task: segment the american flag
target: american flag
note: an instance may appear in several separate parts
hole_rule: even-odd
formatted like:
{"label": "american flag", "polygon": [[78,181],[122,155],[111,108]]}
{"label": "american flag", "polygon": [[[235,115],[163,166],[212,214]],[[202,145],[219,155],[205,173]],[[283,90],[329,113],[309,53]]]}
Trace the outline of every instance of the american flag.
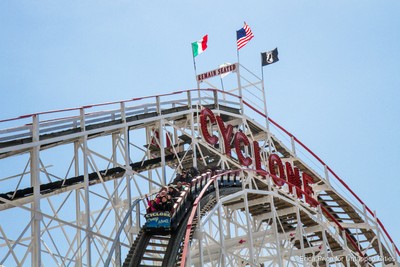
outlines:
{"label": "american flag", "polygon": [[245,46],[254,36],[249,26],[245,23],[244,22],[244,27],[237,31],[237,50],[238,50]]}

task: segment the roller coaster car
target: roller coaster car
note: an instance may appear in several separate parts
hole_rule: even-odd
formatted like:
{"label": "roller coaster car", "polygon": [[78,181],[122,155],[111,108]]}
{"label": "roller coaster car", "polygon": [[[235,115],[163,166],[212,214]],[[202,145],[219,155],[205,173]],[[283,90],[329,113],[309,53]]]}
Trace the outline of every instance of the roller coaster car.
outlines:
{"label": "roller coaster car", "polygon": [[[207,172],[200,175],[193,179],[192,179],[191,183],[186,184],[185,190],[181,191],[180,195],[175,202],[171,211],[171,212],[158,211],[150,213],[145,215],[146,221],[144,228],[146,231],[155,233],[166,232],[172,232],[176,230],[182,220],[191,209],[194,200],[206,184],[211,177],[211,172]],[[233,175],[228,175],[224,178],[225,177],[218,177],[218,184],[225,187],[241,185],[236,174]],[[214,190],[214,186],[212,185],[206,190],[210,192]],[[223,171],[218,171],[219,173]]]}

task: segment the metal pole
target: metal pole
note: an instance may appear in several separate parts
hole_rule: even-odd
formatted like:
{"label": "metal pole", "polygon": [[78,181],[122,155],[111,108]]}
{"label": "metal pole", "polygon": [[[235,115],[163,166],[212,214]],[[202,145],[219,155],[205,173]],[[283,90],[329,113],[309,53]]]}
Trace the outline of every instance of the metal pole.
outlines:
{"label": "metal pole", "polygon": [[297,156],[296,155],[295,141],[293,136],[291,136],[291,141],[292,151],[293,155]]}
{"label": "metal pole", "polygon": [[[121,117],[122,121],[124,124],[123,132],[124,140],[124,157],[126,172],[125,170],[126,188],[126,194],[128,203],[128,210],[131,210],[132,202],[131,189],[131,185],[130,180],[132,176],[132,169],[130,165],[130,156],[129,135],[129,129],[126,123],[125,103],[121,101]],[[129,230],[128,239],[131,245],[133,242],[133,235],[131,231],[130,232]],[[131,213],[129,217],[128,224],[130,226],[132,226],[133,222],[132,215]],[[147,130],[146,132],[146,139],[147,137]],[[147,144],[149,143],[148,141]]]}
{"label": "metal pole", "polygon": [[[76,239],[77,237],[76,243],[78,248],[77,255],[76,263],[76,267],[80,267],[83,265],[82,262],[82,256],[81,235],[81,230],[78,228],[76,232]],[[81,203],[80,196],[80,189],[76,189],[75,191],[76,211],[76,219],[77,225],[79,228],[82,224],[81,221],[81,208],[80,201]],[[75,177],[79,176],[79,141],[75,141],[77,142],[74,142],[74,147]]]}
{"label": "metal pole", "polygon": [[249,250],[250,262],[252,266],[255,262],[254,261],[254,245],[252,233],[252,227],[250,217],[250,213],[248,203],[248,195],[246,190],[245,192],[244,201],[246,217],[247,230],[247,234],[249,239]]}
{"label": "metal pole", "polygon": [[[91,261],[91,245],[92,241],[91,228],[90,211],[89,188],[89,174],[88,170],[89,166],[88,165],[89,163],[88,154],[87,135],[86,132],[82,138],[83,156],[84,181],[84,189],[83,187],[84,193],[85,212],[86,236],[86,246],[87,252],[86,250],[87,264],[88,266],[92,266]],[[81,131],[85,133],[85,111],[81,107],[80,112]]]}
{"label": "metal pole", "polygon": [[[33,217],[31,233],[32,232],[31,252],[32,254],[32,265],[40,267],[41,265],[41,229],[40,225],[42,220],[42,216],[36,212],[41,212],[40,199],[40,169],[39,160],[40,146],[37,144],[35,144],[31,151],[30,167],[31,175],[31,185],[33,188],[33,192],[34,200],[32,204],[32,215]],[[35,143],[39,141],[39,122],[38,115],[33,115],[32,127],[32,141]]]}
{"label": "metal pole", "polygon": [[[224,234],[224,230],[222,218],[222,208],[219,200],[220,198],[218,184],[215,191],[216,192],[216,196],[218,208],[217,210],[218,214],[218,219],[219,233],[221,249],[221,266],[225,266],[226,260],[225,262],[226,253],[224,247],[225,249],[225,244],[224,240],[225,240]],[[217,181],[215,179],[214,184],[215,182],[214,187],[217,183]]]}
{"label": "metal pole", "polygon": [[[299,206],[297,206],[296,210],[297,226],[296,231],[299,239],[301,251],[301,254],[303,258],[303,261],[306,261],[306,256],[304,248],[304,243],[303,236],[302,225],[300,213],[300,209]],[[295,186],[295,195],[297,195],[296,188]],[[296,204],[298,205],[300,204]]]}
{"label": "metal pole", "polygon": [[[267,109],[266,98],[266,94],[264,84],[264,76],[263,67],[261,63],[262,82],[262,90],[264,107],[266,119],[267,137],[268,149],[270,154],[272,153],[271,140],[270,136],[269,121],[268,113]],[[294,146],[292,142],[293,151],[295,154]],[[262,59],[261,60],[262,62]]]}
{"label": "metal pole", "polygon": [[347,245],[347,238],[345,232],[346,231],[342,231],[342,237],[344,244],[346,256],[345,258],[346,262],[346,267],[350,267],[351,266],[350,264],[350,260],[351,260],[349,255],[351,255],[351,252],[350,254],[349,249]]}
{"label": "metal pole", "polygon": [[[163,119],[161,117],[159,120],[159,140],[160,152],[161,162],[162,176],[162,180],[161,178],[162,185],[166,185],[166,171],[165,156],[164,137]],[[160,97],[158,96],[156,97],[157,109],[158,115],[160,116],[162,115],[161,108]]]}
{"label": "metal pole", "polygon": [[377,219],[376,212],[375,210],[374,212],[374,221],[376,229],[376,233],[378,242],[379,253],[380,257],[384,264],[384,258],[382,246],[380,234],[380,230]]}
{"label": "metal pole", "polygon": [[203,257],[204,250],[202,242],[203,232],[203,228],[201,222],[201,215],[200,202],[197,207],[197,214],[199,229],[199,234],[201,235],[198,240],[199,244],[199,252],[200,262],[200,266],[204,266],[204,255]]}
{"label": "metal pole", "polygon": [[197,149],[196,144],[197,146],[197,140],[195,134],[194,124],[195,124],[194,110],[192,108],[192,112],[190,113],[191,119],[191,140],[192,138],[191,142],[193,143],[191,143],[193,154],[193,167],[196,168],[197,168]]}
{"label": "metal pole", "polygon": [[[322,244],[324,252],[325,258],[325,265],[328,266],[329,266],[328,255],[327,245],[329,244],[328,241],[326,234],[325,229],[322,229],[322,236],[323,244]],[[323,216],[321,208],[321,206],[318,206],[318,215],[321,226],[324,222],[322,220]]]}
{"label": "metal pole", "polygon": [[276,241],[277,257],[279,266],[282,267],[283,267],[283,263],[281,254],[280,243],[278,227],[277,220],[277,212],[274,203],[274,199],[272,195],[271,197],[271,209],[273,220],[273,229]]}
{"label": "metal pole", "polygon": [[240,100],[240,105],[241,113],[243,116],[244,112],[243,107],[244,107],[243,102],[243,98],[241,82],[240,71],[240,65],[238,62],[238,67],[236,73],[237,71],[237,78],[239,94]]}
{"label": "metal pole", "polygon": [[264,83],[264,76],[263,67],[261,64],[262,81],[262,89],[263,99],[264,109],[266,117],[266,127],[268,131],[269,134],[269,124],[267,107],[266,100],[266,95]]}
{"label": "metal pole", "polygon": [[[120,134],[113,133],[112,136],[112,157],[113,167],[116,167],[117,156],[117,152],[116,148],[118,143],[118,135]],[[115,255],[115,265],[116,267],[120,267],[121,265],[121,253],[120,236],[116,236],[117,244],[116,242]],[[115,206],[118,207],[119,201],[118,186],[118,182],[115,178],[114,181],[114,190],[113,195],[111,201],[113,201]],[[115,223],[114,221],[115,227],[114,225],[115,232],[117,232],[119,228],[119,217],[118,210],[116,210],[115,213]]]}
{"label": "metal pole", "polygon": [[[196,64],[195,57],[192,53],[193,59],[194,71],[195,75],[195,79],[197,84],[198,94],[198,103],[201,104],[200,88],[200,83],[202,82],[198,80],[197,77],[197,69]],[[193,50],[192,51],[193,53]]]}

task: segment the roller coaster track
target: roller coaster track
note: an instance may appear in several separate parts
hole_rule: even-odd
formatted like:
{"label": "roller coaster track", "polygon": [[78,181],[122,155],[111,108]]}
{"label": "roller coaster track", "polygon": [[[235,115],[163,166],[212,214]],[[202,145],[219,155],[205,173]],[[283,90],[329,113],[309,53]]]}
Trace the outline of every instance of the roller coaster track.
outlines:
{"label": "roller coaster track", "polygon": [[[219,198],[230,195],[243,190],[241,183],[234,183],[234,187],[231,179],[229,182],[229,174],[238,175],[238,170],[216,175],[203,186],[202,190],[198,195],[193,207],[181,221],[179,226],[174,232],[162,234],[142,231],[132,246],[123,266],[185,266],[188,244],[192,242],[194,234],[197,229],[199,220],[213,208],[218,201],[216,197],[215,187],[219,189]],[[343,245],[337,238],[337,234],[324,230],[320,222],[312,214],[316,211],[306,210],[298,211],[298,221],[294,220],[295,215],[294,204],[278,194],[277,196],[273,196],[274,206],[278,212],[290,209],[291,213],[286,213],[278,217],[281,222],[278,232],[283,235],[286,232],[293,232],[300,221],[307,226],[307,238],[313,236],[313,240],[297,240],[294,234],[291,241],[295,248],[310,251],[305,254],[308,257],[317,257],[310,249],[318,248],[317,256],[321,251],[321,244],[325,242],[329,247],[331,253],[339,252],[343,250]],[[337,220],[332,216],[331,220],[337,225],[344,237],[349,242],[351,247],[363,258],[364,256],[352,237],[350,232],[343,228]],[[252,216],[256,216],[260,209],[271,209],[267,202],[260,202],[256,205],[251,205],[249,212]],[[241,198],[224,205],[227,207],[232,207],[243,201]],[[260,196],[254,191],[252,197],[249,197],[249,201],[256,201]],[[321,205],[322,212],[329,217],[330,213],[325,207]],[[339,257],[335,264],[339,262],[346,265],[346,259]],[[320,266],[326,266],[325,261],[319,260],[317,264]],[[357,266],[356,262],[350,262],[348,266]],[[266,172],[261,175],[271,175]],[[188,226],[185,232],[185,225],[189,225]],[[224,175],[226,181],[224,186]],[[197,207],[201,208],[196,212]],[[274,179],[280,179],[275,176]],[[218,181],[217,185],[214,181]]]}
{"label": "roller coaster track", "polygon": [[[147,232],[142,230],[136,239],[127,256],[123,265],[124,267],[151,266],[179,266],[181,261],[182,251],[186,230],[187,223],[191,215],[192,207],[190,207],[185,215],[179,223],[179,226],[173,231],[169,233],[157,233]],[[217,202],[215,190],[207,190],[207,194],[200,199],[201,205],[200,217],[204,216],[207,212],[213,208]],[[219,192],[220,196],[231,194],[241,190],[241,184],[230,184],[229,187],[221,189]],[[192,222],[192,229],[189,238],[191,240],[199,218],[196,217]]]}
{"label": "roller coaster track", "polygon": [[[165,124],[181,133],[174,136],[175,142],[168,147],[162,137],[157,144],[146,143],[145,156],[140,160],[133,163],[129,160],[112,166],[40,184],[21,188],[18,184],[14,190],[0,191],[0,210],[8,210],[15,207],[27,209],[26,204],[40,203],[40,198],[49,198],[68,192],[120,180],[125,177],[168,167],[186,169],[196,163],[201,172],[220,165],[222,161],[230,167],[232,173],[241,172],[240,187],[224,187],[220,180],[229,178],[215,175],[194,201],[193,209],[189,208],[173,232],[153,234],[141,228],[135,239],[124,245],[131,248],[123,266],[178,266],[206,264],[225,257],[227,262],[240,265],[253,264],[258,261],[249,252],[262,251],[262,232],[249,227],[251,235],[240,235],[219,241],[224,249],[217,250],[217,244],[209,246],[217,252],[209,252],[208,258],[201,255],[207,247],[199,236],[207,236],[201,229],[210,221],[217,208],[224,209],[241,216],[269,234],[285,245],[280,258],[292,260],[300,255],[312,257],[324,255],[313,264],[320,266],[334,265],[361,266],[389,265],[398,266],[399,250],[379,219],[338,175],[297,138],[241,97],[215,89],[196,89],[172,94],[83,107],[71,111],[78,111],[81,115],[41,121],[37,118],[58,112],[40,113],[2,121],[0,123],[11,123],[31,118],[31,122],[15,128],[0,130],[0,159],[26,154],[34,155],[64,144],[83,144],[88,140],[95,140],[100,137],[121,134],[128,146],[129,140],[127,134],[132,129],[146,129],[147,134],[152,138],[151,127],[162,128]],[[317,207],[312,207],[303,200],[299,200],[287,191],[288,181],[285,186],[275,186],[272,181],[282,179],[269,173],[257,173],[253,170],[244,170],[236,157],[226,157],[218,145],[211,145],[203,140],[195,120],[202,108],[207,108],[220,115],[223,121],[238,128],[242,127],[253,140],[267,140],[262,148],[264,155],[275,153],[285,162],[290,162],[302,172],[310,175],[315,186],[315,198],[319,203]],[[278,139],[276,134],[245,115],[244,108],[263,118],[292,141],[289,145]],[[325,176],[314,170],[297,155],[295,147],[305,151],[324,168]],[[14,251],[16,244],[25,245],[7,238],[2,233],[2,239],[6,240],[3,247],[10,248],[4,259],[12,254],[17,265],[22,265]],[[119,218],[120,230],[107,237],[98,235],[109,242],[130,225],[131,221]],[[200,99],[191,98],[191,93],[210,93],[214,95],[201,105],[192,104]],[[108,105],[121,105],[119,109],[89,113],[87,109],[103,107]],[[329,179],[335,179],[352,199],[345,198],[332,185]],[[187,94],[187,102],[170,100],[163,102],[160,98]],[[156,104],[127,107],[132,102],[154,99]],[[142,195],[132,203],[133,198],[129,199],[130,209],[124,216],[129,218],[133,206],[142,203]],[[246,256],[232,257],[242,247],[246,247]],[[236,105],[232,101],[221,101],[223,95],[238,100]],[[326,260],[327,255],[339,257],[337,261]],[[151,181],[152,185],[161,186],[164,182]],[[136,228],[142,227],[138,220]],[[78,249],[71,258],[79,254]],[[84,231],[80,225],[77,230]],[[265,256],[265,261],[272,260]],[[353,261],[346,257],[358,259]]]}

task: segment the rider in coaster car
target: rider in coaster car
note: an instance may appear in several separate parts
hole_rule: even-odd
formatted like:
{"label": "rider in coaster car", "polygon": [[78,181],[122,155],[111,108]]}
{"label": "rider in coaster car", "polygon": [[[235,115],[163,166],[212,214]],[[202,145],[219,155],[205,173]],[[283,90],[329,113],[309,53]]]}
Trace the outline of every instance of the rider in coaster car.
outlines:
{"label": "rider in coaster car", "polygon": [[176,198],[179,197],[180,193],[178,189],[177,189],[173,186],[169,186],[168,189],[168,196],[169,194],[172,198]]}
{"label": "rider in coaster car", "polygon": [[182,182],[178,182],[176,186],[176,189],[180,191],[184,191],[186,188],[187,187],[183,185]]}
{"label": "rider in coaster car", "polygon": [[[160,211],[166,211],[170,212],[173,206],[173,204],[172,200],[167,198],[167,196],[163,196],[161,199],[161,201],[158,205],[157,203],[157,209]],[[169,197],[171,198],[170,195]]]}
{"label": "rider in coaster car", "polygon": [[152,212],[157,211],[157,209],[155,200],[149,200],[148,196],[146,193],[145,197],[147,201],[148,206],[146,210],[148,212],[146,213],[150,213]]}

